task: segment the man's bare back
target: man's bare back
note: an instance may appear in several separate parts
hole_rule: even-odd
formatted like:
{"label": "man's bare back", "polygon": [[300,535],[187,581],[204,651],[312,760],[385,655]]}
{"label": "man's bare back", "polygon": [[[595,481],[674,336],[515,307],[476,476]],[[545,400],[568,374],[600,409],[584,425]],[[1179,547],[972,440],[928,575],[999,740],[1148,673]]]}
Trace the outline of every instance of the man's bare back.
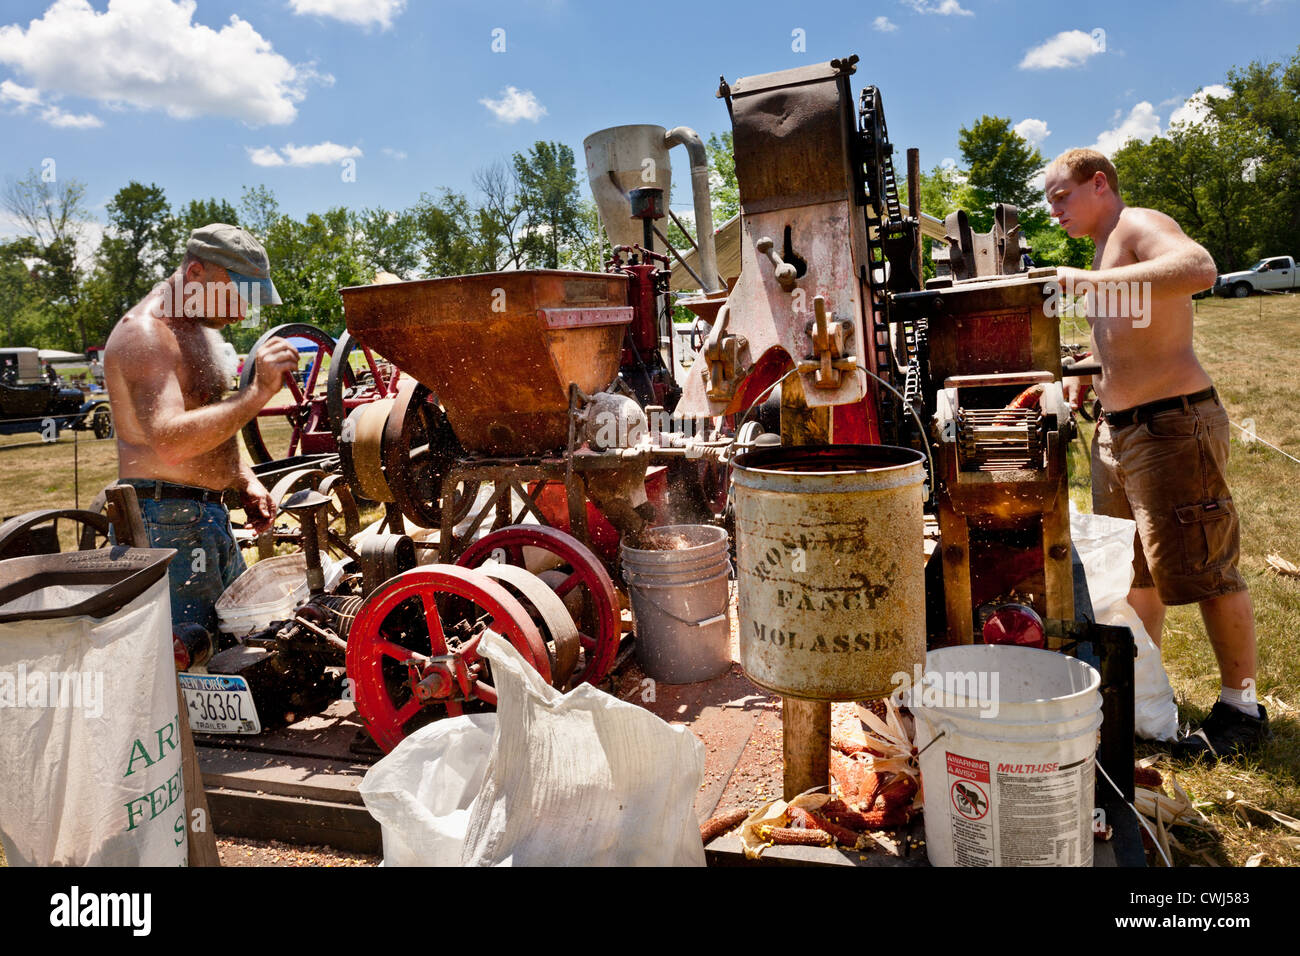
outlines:
{"label": "man's bare back", "polygon": [[[1094,297],[1095,311],[1091,316],[1093,355],[1102,367],[1102,374],[1094,378],[1094,388],[1105,409],[1120,410],[1168,397],[1197,392],[1210,386],[1211,380],[1192,350],[1193,308],[1190,296],[1180,291],[1162,294],[1161,282],[1129,282],[1100,288]],[[1126,207],[1110,235],[1098,244],[1092,268],[1097,271],[1141,263],[1138,248],[1142,238],[1156,228],[1180,230],[1171,218],[1153,210]]]}

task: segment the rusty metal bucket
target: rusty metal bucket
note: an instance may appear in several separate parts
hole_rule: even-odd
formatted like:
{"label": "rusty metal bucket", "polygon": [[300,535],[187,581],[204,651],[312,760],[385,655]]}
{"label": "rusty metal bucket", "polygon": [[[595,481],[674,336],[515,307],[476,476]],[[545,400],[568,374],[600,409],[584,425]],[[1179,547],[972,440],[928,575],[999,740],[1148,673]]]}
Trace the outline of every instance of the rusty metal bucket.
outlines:
{"label": "rusty metal bucket", "polygon": [[574,382],[588,394],[606,388],[617,375],[625,326],[631,321],[626,276],[551,270],[526,270],[344,288],[341,292],[349,331],[360,343],[376,351],[435,392],[445,408],[454,433],[467,450],[488,454],[522,456],[556,451],[567,443],[568,386]]}
{"label": "rusty metal bucket", "polygon": [[826,701],[880,698],[895,690],[894,674],[910,674],[925,658],[923,507],[924,455],[911,449],[865,445],[769,447],[742,454],[733,461],[741,665],[752,682],[785,696]]}

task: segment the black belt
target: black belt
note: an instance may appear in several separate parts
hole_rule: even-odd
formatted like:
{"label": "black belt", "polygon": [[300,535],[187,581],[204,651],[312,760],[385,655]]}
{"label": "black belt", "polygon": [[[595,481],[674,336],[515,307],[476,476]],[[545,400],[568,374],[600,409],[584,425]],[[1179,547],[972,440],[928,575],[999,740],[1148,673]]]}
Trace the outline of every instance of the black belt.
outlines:
{"label": "black belt", "polygon": [[155,500],[170,499],[183,499],[209,503],[222,503],[224,492],[196,487],[183,485],[157,480],[151,482],[146,479],[129,479],[122,482],[132,485]]}
{"label": "black belt", "polygon": [[1109,427],[1113,429],[1124,428],[1143,421],[1160,412],[1192,405],[1211,399],[1218,401],[1216,389],[1212,386],[1195,393],[1155,401],[1112,413],[1104,413],[1104,417]]}

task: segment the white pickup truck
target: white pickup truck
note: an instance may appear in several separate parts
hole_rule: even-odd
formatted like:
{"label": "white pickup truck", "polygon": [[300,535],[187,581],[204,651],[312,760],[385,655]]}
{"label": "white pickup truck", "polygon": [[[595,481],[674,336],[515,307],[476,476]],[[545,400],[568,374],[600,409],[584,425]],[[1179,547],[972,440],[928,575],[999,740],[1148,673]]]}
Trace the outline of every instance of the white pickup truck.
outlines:
{"label": "white pickup truck", "polygon": [[1248,270],[1219,275],[1216,279],[1212,292],[1215,296],[1244,298],[1255,292],[1288,292],[1300,290],[1300,283],[1294,259],[1289,256],[1263,258]]}

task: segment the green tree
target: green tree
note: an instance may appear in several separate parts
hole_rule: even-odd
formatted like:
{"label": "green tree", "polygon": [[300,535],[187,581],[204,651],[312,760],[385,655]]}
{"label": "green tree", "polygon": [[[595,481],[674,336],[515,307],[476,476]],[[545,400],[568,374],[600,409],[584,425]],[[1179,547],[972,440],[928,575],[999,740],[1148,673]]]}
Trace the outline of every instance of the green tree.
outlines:
{"label": "green tree", "polygon": [[513,163],[519,182],[519,199],[524,209],[522,247],[524,260],[531,265],[552,269],[559,268],[561,248],[580,235],[582,229],[579,191],[573,150],[563,143],[538,141],[527,154],[515,153]]}
{"label": "green tree", "polygon": [[60,178],[32,169],[24,179],[9,181],[0,197],[0,204],[19,227],[23,236],[31,241],[32,265],[30,273],[46,319],[46,344],[56,347],[86,349],[90,343],[83,314],[78,309],[82,273],[78,245],[90,216],[84,206],[85,186],[77,180]]}
{"label": "green tree", "polygon": [[1262,140],[1260,154],[1250,158],[1249,174],[1260,189],[1258,215],[1250,244],[1239,261],[1245,261],[1268,255],[1295,254],[1300,247],[1300,51],[1300,47],[1287,64],[1253,62],[1243,69],[1231,69],[1226,82],[1233,95],[1210,100],[1211,111],[1222,127],[1251,130]]}
{"label": "green tree", "polygon": [[172,213],[163,228],[161,242],[165,249],[166,271],[171,271],[181,264],[191,232],[195,229],[214,223],[224,223],[232,225],[240,225],[239,215],[234,206],[225,200],[213,197],[205,200],[192,200]]}
{"label": "green tree", "polygon": [[984,115],[969,128],[959,130],[959,146],[965,163],[970,205],[966,208],[975,231],[985,232],[992,228],[994,207],[998,203],[1010,203],[1020,208],[1020,220],[1027,230],[1041,225],[1049,218],[1041,208],[1043,198],[1033,182],[1034,176],[1046,164],[1041,154],[1013,129],[1010,119]]}
{"label": "green tree", "polygon": [[423,194],[413,210],[417,245],[424,264],[423,273],[429,277],[443,277],[495,270],[496,262],[489,262],[491,250],[485,251],[478,238],[479,215],[465,195],[444,188],[439,196]]}
{"label": "green tree", "polygon": [[91,325],[108,327],[144,296],[165,273],[168,250],[164,243],[169,211],[164,191],[154,183],[148,186],[133,181],[117,192],[106,208],[109,227],[101,241],[96,254],[96,271],[103,274],[95,278],[95,309],[86,318],[88,329]]}
{"label": "green tree", "polygon": [[710,165],[710,197],[715,226],[720,226],[738,213],[740,208],[737,177],[735,169],[733,133],[729,130],[721,134],[711,134],[705,146]]}
{"label": "green tree", "polygon": [[391,273],[403,278],[410,278],[416,274],[419,264],[416,217],[411,211],[390,211],[379,207],[365,210],[357,216],[357,252],[364,267],[372,276],[379,271]]}
{"label": "green tree", "polygon": [[1173,217],[1188,235],[1207,249],[1221,270],[1227,271],[1246,265],[1259,256],[1273,190],[1242,174],[1260,159],[1273,166],[1275,149],[1258,131],[1235,118],[1189,124],[1179,124],[1147,143],[1131,140],[1115,154],[1114,160],[1126,203],[1157,209]]}

